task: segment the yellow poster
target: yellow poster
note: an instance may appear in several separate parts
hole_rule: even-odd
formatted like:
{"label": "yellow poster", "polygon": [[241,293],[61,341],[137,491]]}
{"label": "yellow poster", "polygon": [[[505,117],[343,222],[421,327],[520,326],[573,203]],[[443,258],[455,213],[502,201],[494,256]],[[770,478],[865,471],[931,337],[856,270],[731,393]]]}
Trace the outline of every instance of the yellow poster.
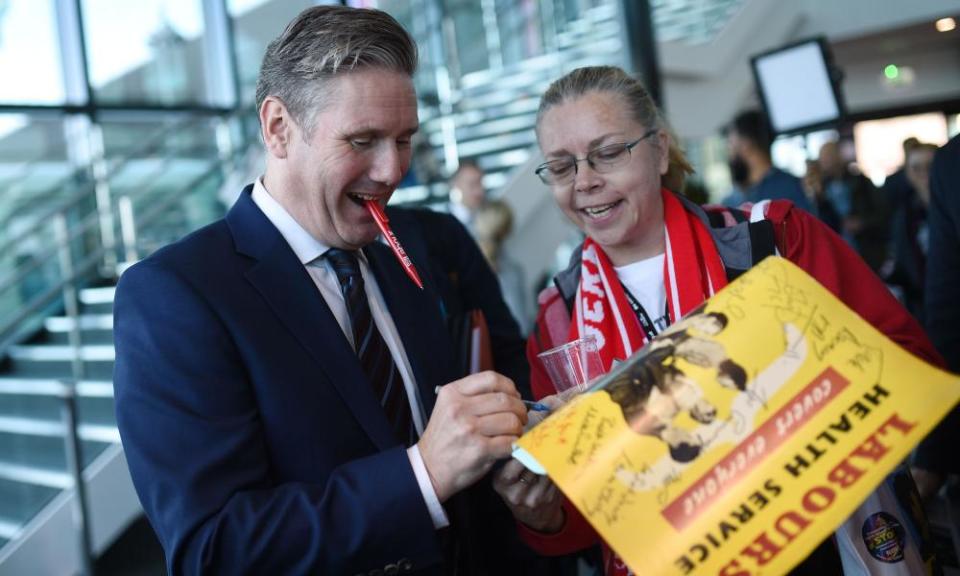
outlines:
{"label": "yellow poster", "polygon": [[594,386],[523,436],[517,444],[537,461],[635,574],[709,574],[732,576],[787,573],[837,528],[960,398],[960,378],[929,366],[888,340],[792,263],[780,258],[768,258],[708,301]]}

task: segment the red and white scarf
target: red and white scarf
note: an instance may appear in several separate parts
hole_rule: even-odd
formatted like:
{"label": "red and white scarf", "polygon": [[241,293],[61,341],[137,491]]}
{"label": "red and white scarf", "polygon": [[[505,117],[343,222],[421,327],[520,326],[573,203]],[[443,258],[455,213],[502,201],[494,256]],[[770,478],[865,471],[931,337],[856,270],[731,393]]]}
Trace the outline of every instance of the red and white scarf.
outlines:
{"label": "red and white scarf", "polygon": [[[612,264],[600,245],[587,236],[582,249],[581,278],[575,299],[574,320],[570,327],[569,339],[574,340],[586,334],[593,334],[596,338],[605,370],[609,370],[614,359],[624,360],[646,344],[647,339],[618,279]],[[707,228],[695,215],[687,211],[672,192],[662,188],[665,251],[663,276],[666,290],[669,318],[671,323],[682,317],[726,285],[726,276],[722,262]]]}

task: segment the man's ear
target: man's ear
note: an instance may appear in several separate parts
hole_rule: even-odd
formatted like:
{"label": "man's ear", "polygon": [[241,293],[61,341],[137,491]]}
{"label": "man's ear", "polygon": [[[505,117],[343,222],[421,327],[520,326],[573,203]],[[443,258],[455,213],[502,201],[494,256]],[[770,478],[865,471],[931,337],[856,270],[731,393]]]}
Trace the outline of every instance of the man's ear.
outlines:
{"label": "man's ear", "polygon": [[287,157],[287,149],[296,131],[296,126],[285,104],[278,98],[274,96],[268,96],[260,106],[259,115],[263,141],[269,154],[280,159]]}

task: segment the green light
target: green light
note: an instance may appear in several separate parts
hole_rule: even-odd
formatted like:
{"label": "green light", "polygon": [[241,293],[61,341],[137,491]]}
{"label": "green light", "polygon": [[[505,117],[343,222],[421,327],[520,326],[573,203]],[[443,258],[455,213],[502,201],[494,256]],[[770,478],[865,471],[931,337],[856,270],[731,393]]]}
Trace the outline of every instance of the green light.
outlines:
{"label": "green light", "polygon": [[884,69],[884,74],[887,78],[892,80],[898,78],[899,74],[899,68],[893,64],[889,64]]}

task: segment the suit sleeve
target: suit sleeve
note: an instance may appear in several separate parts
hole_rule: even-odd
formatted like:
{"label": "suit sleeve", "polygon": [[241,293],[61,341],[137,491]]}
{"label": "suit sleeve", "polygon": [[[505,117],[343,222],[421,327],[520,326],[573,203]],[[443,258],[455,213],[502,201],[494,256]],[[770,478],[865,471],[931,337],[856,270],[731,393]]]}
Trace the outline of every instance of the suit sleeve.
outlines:
{"label": "suit sleeve", "polygon": [[934,365],[943,366],[943,361],[918,323],[895,298],[883,282],[843,239],[814,217],[803,211],[794,209],[787,203],[775,202],[768,215],[774,224],[779,246],[784,250],[783,255],[810,274],[833,294],[873,326],[909,352]]}
{"label": "suit sleeve", "polygon": [[258,418],[258,404],[241,357],[221,316],[185,279],[150,260],[126,271],[119,284],[115,304],[115,333],[117,356],[114,376],[117,419],[133,480],[144,508],[165,549],[170,574],[238,574],[295,573],[352,574],[403,561],[416,569],[439,562],[441,557],[433,527],[405,450],[401,447],[342,464],[319,482],[281,482],[274,480],[264,433]]}

